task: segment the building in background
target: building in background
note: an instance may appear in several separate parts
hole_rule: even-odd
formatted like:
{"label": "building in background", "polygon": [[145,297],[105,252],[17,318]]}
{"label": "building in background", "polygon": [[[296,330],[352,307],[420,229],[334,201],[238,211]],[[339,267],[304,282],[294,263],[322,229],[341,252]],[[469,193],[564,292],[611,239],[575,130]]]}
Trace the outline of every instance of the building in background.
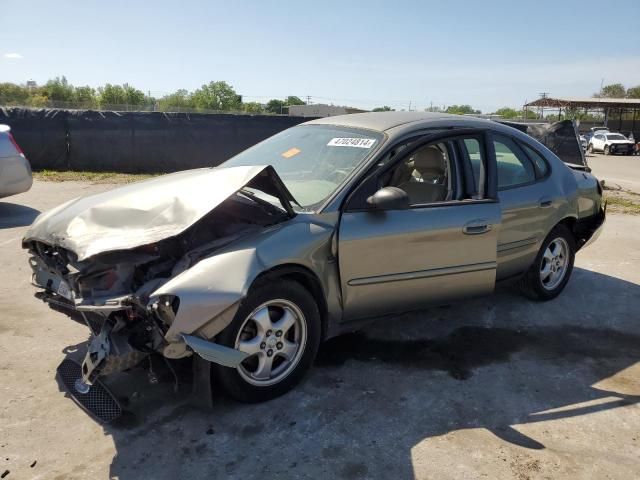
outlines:
{"label": "building in background", "polygon": [[308,105],[290,105],[288,108],[289,112],[289,116],[310,117],[327,117],[347,114],[367,112],[364,110],[343,106],[338,106],[323,104],[310,104]]}

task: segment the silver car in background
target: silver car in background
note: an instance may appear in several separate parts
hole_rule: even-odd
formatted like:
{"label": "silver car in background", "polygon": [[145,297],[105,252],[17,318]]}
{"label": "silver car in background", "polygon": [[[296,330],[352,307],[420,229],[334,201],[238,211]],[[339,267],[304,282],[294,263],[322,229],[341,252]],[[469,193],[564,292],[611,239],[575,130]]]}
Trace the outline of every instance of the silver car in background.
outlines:
{"label": "silver car in background", "polygon": [[518,130],[494,122],[451,115],[410,112],[384,112],[347,115],[314,120],[282,132],[237,155],[220,166],[180,172],[71,201],[41,215],[26,233],[22,246],[28,250],[38,297],[58,308],[82,314],[94,331],[76,388],[80,394],[102,376],[137,365],[145,356],[159,354],[170,359],[200,356],[219,383],[233,398],[248,402],[268,400],[291,389],[311,367],[321,341],[358,328],[374,319],[493,292],[496,282],[513,278],[527,297],[546,301],[558,295],[569,281],[576,252],[596,238],[604,221],[601,186],[586,166],[569,167],[542,144]]}
{"label": "silver car in background", "polygon": [[11,134],[9,126],[0,124],[0,198],[6,197],[27,191],[31,188],[32,182],[32,176],[30,164],[24,155],[22,151]]}

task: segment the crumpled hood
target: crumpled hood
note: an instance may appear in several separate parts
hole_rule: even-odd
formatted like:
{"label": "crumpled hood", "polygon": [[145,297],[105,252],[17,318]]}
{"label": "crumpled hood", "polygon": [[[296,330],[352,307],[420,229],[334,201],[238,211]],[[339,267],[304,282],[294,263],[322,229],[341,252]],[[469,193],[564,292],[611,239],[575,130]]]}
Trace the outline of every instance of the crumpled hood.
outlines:
{"label": "crumpled hood", "polygon": [[23,242],[35,240],[65,248],[75,253],[80,261],[103,252],[134,248],[159,241],[179,234],[195,223],[233,194],[251,182],[265,184],[267,179],[255,179],[264,176],[276,180],[271,193],[276,196],[282,192],[287,200],[292,198],[271,166],[241,166],[225,168],[206,168],[184,171],[124,186],[102,193],[74,199],[38,216],[26,233]]}

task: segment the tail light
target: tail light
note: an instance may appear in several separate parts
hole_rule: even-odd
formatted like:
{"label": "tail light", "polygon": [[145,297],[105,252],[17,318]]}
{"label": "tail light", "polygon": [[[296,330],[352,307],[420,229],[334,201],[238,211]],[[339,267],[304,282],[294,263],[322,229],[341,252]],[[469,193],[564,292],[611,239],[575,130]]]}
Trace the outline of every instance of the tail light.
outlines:
{"label": "tail light", "polygon": [[10,141],[16,150],[18,154],[24,155],[24,153],[20,147],[15,140],[12,134],[9,131],[8,136]]}

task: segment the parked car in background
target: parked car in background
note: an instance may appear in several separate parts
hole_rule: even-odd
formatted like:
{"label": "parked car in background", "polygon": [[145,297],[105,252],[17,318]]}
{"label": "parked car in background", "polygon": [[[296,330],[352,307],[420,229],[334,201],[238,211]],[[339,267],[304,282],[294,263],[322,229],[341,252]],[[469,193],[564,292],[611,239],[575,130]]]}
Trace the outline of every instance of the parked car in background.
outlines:
{"label": "parked car in background", "polygon": [[32,177],[31,168],[29,163],[22,151],[11,134],[9,126],[0,124],[0,198],[6,197],[27,191],[31,188],[32,182]]}
{"label": "parked car in background", "polygon": [[635,144],[620,133],[615,133],[599,131],[594,134],[589,143],[589,152],[602,152],[606,155],[615,154],[632,155],[635,148]]}
{"label": "parked car in background", "polygon": [[148,355],[162,355],[170,359],[200,356],[212,370],[220,386],[239,401],[265,401],[291,390],[311,367],[321,341],[358,328],[373,319],[492,292],[497,280],[516,279],[526,297],[544,302],[560,294],[571,277],[575,253],[597,237],[605,219],[601,185],[584,165],[571,168],[542,144],[518,130],[492,121],[443,114],[411,112],[360,113],[319,119],[283,131],[215,167],[184,171],[71,201],[39,216],[24,236],[23,247],[28,250],[39,297],[61,309],[89,316],[95,328],[82,368],[70,390],[73,395],[84,395],[99,377],[136,366]]}
{"label": "parked car in background", "polygon": [[610,131],[608,127],[604,126],[596,126],[590,128],[590,131],[592,135],[596,133],[597,132],[608,132]]}
{"label": "parked car in background", "polygon": [[584,153],[585,152],[586,152],[588,147],[588,143],[589,143],[585,135],[580,135],[579,138],[581,147]]}

